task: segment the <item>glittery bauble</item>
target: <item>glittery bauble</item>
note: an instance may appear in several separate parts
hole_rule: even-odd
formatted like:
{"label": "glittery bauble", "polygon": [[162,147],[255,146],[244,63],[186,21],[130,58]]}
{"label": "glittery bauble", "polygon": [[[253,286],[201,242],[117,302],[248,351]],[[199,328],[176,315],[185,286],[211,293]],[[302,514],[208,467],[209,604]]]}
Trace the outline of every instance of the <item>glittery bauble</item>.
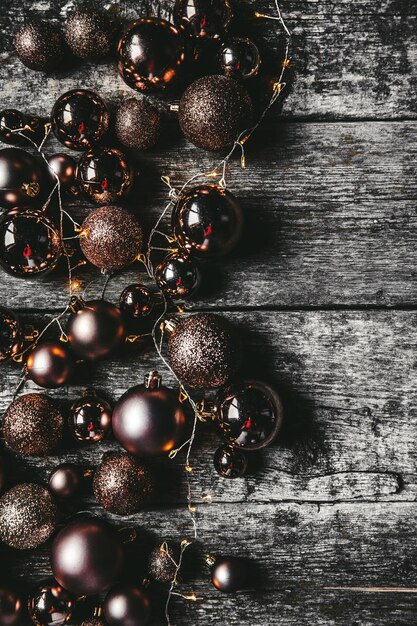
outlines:
{"label": "glittery bauble", "polygon": [[136,319],[145,317],[149,315],[153,309],[154,305],[154,298],[150,290],[145,286],[141,284],[133,284],[126,287],[120,295],[119,304],[120,308],[124,315],[130,318]]}
{"label": "glittery bauble", "polygon": [[71,432],[78,441],[89,442],[95,442],[103,440],[109,434],[111,427],[112,408],[108,402],[100,397],[92,390],[87,390],[82,398],[78,399],[71,407],[68,421]]}
{"label": "glittery bauble", "polygon": [[256,450],[266,447],[275,439],[281,427],[283,416],[282,404],[280,398],[274,389],[265,383],[257,381],[246,381],[238,384],[228,386],[220,391],[216,400],[216,413],[215,424],[221,437],[234,446],[247,450]]}
{"label": "glittery bauble", "polygon": [[47,388],[56,388],[64,385],[68,383],[73,372],[74,366],[74,360],[66,344],[60,341],[46,341],[37,344],[35,348],[29,354],[26,365],[27,369],[28,377],[38,385]]}
{"label": "glittery bauble", "polygon": [[250,39],[241,37],[234,37],[223,44],[219,53],[219,64],[223,74],[231,78],[239,80],[251,78],[257,75],[259,71],[261,61],[259,51],[256,45]]}
{"label": "glittery bauble", "polygon": [[124,551],[120,533],[103,520],[91,517],[77,519],[71,522],[58,533],[52,545],[51,566],[55,578],[65,589],[77,595],[94,595],[104,592],[114,585],[122,571],[124,559]]}
{"label": "glittery bauble", "polygon": [[89,214],[82,224],[82,229],[85,234],[80,240],[80,247],[87,260],[101,269],[112,271],[121,269],[131,264],[141,252],[143,244],[143,230],[133,215],[124,208],[116,206],[104,206],[96,209]]}
{"label": "glittery bauble", "polygon": [[29,599],[28,608],[30,617],[35,625],[40,626],[61,626],[66,623],[71,619],[75,604],[76,598],[53,580],[41,585]]}
{"label": "glittery bauble", "polygon": [[241,450],[228,446],[221,446],[215,452],[213,461],[215,469],[221,477],[234,479],[244,475],[248,464],[247,458]]}
{"label": "glittery bauble", "polygon": [[161,124],[161,118],[159,112],[149,101],[145,99],[128,98],[121,103],[117,111],[116,118],[115,127],[118,140],[126,147],[144,150],[151,148],[156,144],[160,136]]}
{"label": "glittery bauble", "polygon": [[76,161],[70,156],[63,153],[57,153],[47,158],[50,169],[49,171],[52,183],[56,184],[58,178],[62,189],[65,190],[75,186]]}
{"label": "glittery bauble", "polygon": [[121,345],[125,336],[125,330],[122,315],[120,309],[107,301],[101,300],[94,300],[83,304],[82,308],[72,315],[68,323],[67,332],[71,346],[75,353],[81,357],[90,360],[95,360],[107,357],[116,351]]}
{"label": "glittery bauble", "polygon": [[122,516],[131,515],[139,511],[152,492],[153,480],[150,471],[142,464],[133,457],[125,453],[107,453],[94,473],[93,486],[94,494],[99,504],[109,512]]}
{"label": "glittery bauble", "polygon": [[227,381],[235,376],[241,363],[242,353],[241,341],[235,328],[229,321],[222,317],[211,313],[200,313],[179,321],[169,338],[168,345],[168,356],[170,364],[176,375],[183,384],[199,388],[216,388],[224,385]]}
{"label": "glittery bauble", "polygon": [[62,439],[64,427],[64,419],[56,403],[48,395],[33,393],[29,393],[15,399],[10,405],[3,416],[3,435],[6,445],[17,454],[40,456],[50,453],[59,443]]}
{"label": "glittery bauble", "polygon": [[196,38],[201,41],[217,39],[222,36],[229,27],[233,16],[232,3],[228,0],[176,0],[173,14],[175,25],[187,35]]}
{"label": "glittery bauble", "polygon": [[0,218],[0,266],[8,273],[21,278],[34,278],[55,268],[62,254],[62,249],[60,233],[54,224],[47,218],[43,212],[30,209],[20,209],[16,208],[4,213]]}
{"label": "glittery bauble", "polygon": [[47,541],[54,531],[57,517],[57,509],[48,490],[37,484],[26,483],[17,485],[0,498],[0,539],[9,546],[18,549],[24,549],[35,548]]}
{"label": "glittery bauble", "polygon": [[231,593],[250,589],[256,587],[256,578],[257,572],[249,560],[242,558],[230,556],[216,558],[211,568],[212,584],[219,590],[226,593]]}
{"label": "glittery bauble", "polygon": [[155,581],[163,583],[171,583],[176,573],[176,556],[171,548],[165,543],[160,546],[154,548],[151,552],[148,559],[148,568],[149,576]]}
{"label": "glittery bauble", "polygon": [[18,57],[23,64],[33,70],[43,71],[48,72],[58,67],[64,59],[64,44],[63,39],[58,29],[54,27],[51,23],[36,19],[30,19],[23,24],[16,33],[14,41],[14,46]]}
{"label": "glittery bauble", "polygon": [[196,262],[188,253],[182,252],[174,252],[165,258],[155,269],[155,280],[160,289],[167,295],[173,298],[186,298],[192,296],[197,290],[201,281],[201,273],[199,267]]}
{"label": "glittery bauble", "polygon": [[22,594],[20,592],[14,585],[6,584],[2,584],[0,587],[0,626],[20,626],[24,619],[23,609],[24,605]]}
{"label": "glittery bauble", "polygon": [[184,135],[196,146],[213,151],[225,149],[231,146],[238,137],[240,133],[250,125],[253,112],[252,102],[244,87],[232,79],[224,76],[216,75],[210,75],[198,79],[187,88],[181,98],[179,105],[179,122]]}
{"label": "glittery bauble", "polygon": [[212,184],[206,184],[192,188],[181,195],[174,209],[172,217],[172,226],[174,234],[180,245],[196,255],[207,257],[220,256],[231,252],[239,241],[243,226],[243,214],[240,204],[230,192],[218,185]]}
{"label": "glittery bauble", "polygon": [[119,585],[108,593],[104,601],[104,615],[107,623],[111,626],[145,626],[148,622],[150,618],[151,608],[150,600],[143,588],[131,585]]}
{"label": "glittery bauble", "polygon": [[0,206],[12,209],[16,207],[39,205],[42,200],[46,198],[46,190],[49,184],[46,181],[46,172],[41,162],[29,153],[24,150],[12,147],[0,150]]}
{"label": "glittery bauble", "polygon": [[[8,476],[7,477],[7,472],[4,459],[0,456],[0,492],[1,494],[4,490],[5,486],[6,485]],[[0,625],[1,626],[1,622]]]}
{"label": "glittery bauble", "polygon": [[91,617],[84,620],[83,621],[80,625],[81,626],[107,626],[106,622],[102,618],[98,617]]}
{"label": "glittery bauble", "polygon": [[20,351],[24,337],[24,334],[17,316],[9,309],[0,306],[0,363],[4,362],[15,356]]}
{"label": "glittery bauble", "polygon": [[54,468],[49,477],[48,487],[51,493],[56,497],[66,499],[78,497],[82,489],[83,481],[83,474],[79,467],[70,463],[63,463]]}
{"label": "glittery bauble", "polygon": [[74,55],[83,59],[94,60],[107,56],[111,51],[114,43],[115,29],[114,25],[109,17],[106,13],[93,9],[77,10],[70,14],[64,26],[64,36],[67,43]]}
{"label": "glittery bauble", "polygon": [[175,27],[165,20],[152,17],[140,19],[130,24],[120,40],[118,47],[118,67],[120,75],[127,84],[134,89],[144,92],[162,90],[172,85],[176,78],[185,58],[184,45],[178,32]]}
{"label": "glittery bauble", "polygon": [[76,174],[77,182],[83,192],[90,200],[99,205],[109,204],[118,201],[126,196],[131,190],[134,180],[134,170],[127,156],[120,150],[104,147],[106,148],[94,148],[88,152],[82,155],[78,163]]}
{"label": "glittery bauble", "polygon": [[65,93],[59,97],[54,106],[51,114],[53,131],[60,142],[69,148],[76,150],[85,150],[90,148],[100,140],[108,130],[109,122],[109,112],[104,102],[98,95],[91,91],[83,89],[75,89]]}

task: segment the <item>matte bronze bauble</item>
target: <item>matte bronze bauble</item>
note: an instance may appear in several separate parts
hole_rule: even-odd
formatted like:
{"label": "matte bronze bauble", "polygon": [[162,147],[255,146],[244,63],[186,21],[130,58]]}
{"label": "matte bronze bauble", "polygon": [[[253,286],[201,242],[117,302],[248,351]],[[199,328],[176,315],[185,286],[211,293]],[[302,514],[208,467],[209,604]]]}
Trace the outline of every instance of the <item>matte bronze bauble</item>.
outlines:
{"label": "matte bronze bauble", "polygon": [[54,531],[57,518],[57,509],[48,490],[37,484],[27,483],[16,485],[0,498],[0,538],[6,545],[18,549],[24,549],[35,548],[47,541]]}
{"label": "matte bronze bauble", "polygon": [[155,303],[153,294],[147,287],[141,284],[132,284],[124,289],[120,296],[119,305],[122,312],[126,317],[133,319],[138,319],[148,316],[152,311]]}
{"label": "matte bronze bauble", "polygon": [[43,456],[48,454],[55,449],[62,439],[64,427],[64,419],[55,401],[47,395],[34,393],[29,393],[15,399],[10,405],[3,416],[3,437],[6,444],[11,450],[21,455]]}
{"label": "matte bronze bauble", "polygon": [[7,584],[0,584],[0,626],[20,626],[24,620],[24,603],[22,595],[19,590],[13,585]]}
{"label": "matte bronze bauble", "polygon": [[109,626],[145,626],[150,619],[151,607],[150,599],[143,588],[131,585],[123,584],[116,587],[108,593],[104,601],[104,614],[106,621]]}
{"label": "matte bronze bauble", "polygon": [[112,50],[114,44],[115,32],[115,26],[107,13],[98,10],[92,9],[79,9],[69,15],[64,26],[64,35],[66,42],[74,55],[80,58],[88,60],[96,60],[107,56]]}
{"label": "matte bronze bauble", "polygon": [[71,620],[72,614],[75,606],[76,598],[67,591],[61,586],[52,580],[41,585],[29,599],[28,606],[29,614],[33,622],[37,626],[61,626]]}
{"label": "matte bronze bauble", "polygon": [[70,499],[78,497],[81,492],[83,484],[83,473],[79,467],[71,463],[63,463],[54,468],[49,477],[48,487],[53,496],[63,499]]}
{"label": "matte bronze bauble", "polygon": [[9,309],[0,306],[0,363],[7,361],[17,355],[21,349],[24,338],[24,334],[18,317]]}
{"label": "matte bronze bauble", "polygon": [[68,383],[73,373],[74,367],[74,360],[66,344],[61,341],[46,341],[37,344],[30,353],[27,360],[26,365],[28,377],[38,385],[45,388],[58,388]]}
{"label": "matte bronze bauble", "polygon": [[111,513],[124,516],[133,514],[139,511],[152,493],[153,483],[152,476],[148,468],[131,456],[125,453],[119,452],[115,453],[109,453],[104,456],[101,463],[94,473],[93,486],[94,495],[101,506]]}
{"label": "matte bronze bauble", "polygon": [[218,58],[221,70],[224,75],[237,80],[242,80],[256,76],[259,71],[261,61],[259,51],[256,45],[250,39],[242,37],[235,37],[230,39],[222,45]]}
{"label": "matte bronze bauble", "polygon": [[105,147],[103,148],[94,148],[82,155],[78,163],[76,175],[78,185],[87,197],[96,204],[101,205],[109,204],[120,201],[123,198],[131,191],[135,176],[133,168],[127,156],[121,150]]}
{"label": "matte bronze bauble", "polygon": [[109,122],[109,112],[104,102],[98,95],[91,91],[83,89],[75,89],[65,93],[59,97],[54,106],[51,114],[52,122],[52,128],[58,140],[64,145],[71,149],[78,150],[87,150],[100,141],[108,130]]}
{"label": "matte bronze bauble", "polygon": [[150,372],[145,378],[145,384],[132,387],[119,399],[114,408],[112,424],[114,436],[127,451],[135,455],[158,455],[169,452],[176,446],[182,434],[185,423],[185,415],[183,409],[178,400],[178,395],[168,388],[161,386],[161,378],[157,372]]}
{"label": "matte bronze bauble", "polygon": [[174,234],[180,245],[198,256],[207,257],[221,256],[230,252],[235,248],[241,236],[243,225],[243,214],[240,204],[232,194],[221,186],[213,184],[195,186],[181,195],[174,209],[172,217],[172,225]]}
{"label": "matte bronze bauble", "polygon": [[134,216],[124,208],[117,206],[102,206],[91,212],[84,221],[82,225],[82,230],[84,234],[80,239],[80,247],[85,257],[94,265],[104,270],[109,271],[119,270],[133,263],[142,250],[143,242],[143,230]]}
{"label": "matte bronze bauble", "polygon": [[211,575],[213,585],[219,590],[226,593],[231,593],[250,589],[256,587],[256,572],[249,560],[242,558],[229,556],[214,558],[209,556],[207,559],[208,564],[211,565]]}
{"label": "matte bronze bauble", "polygon": [[55,69],[60,65],[64,58],[64,42],[62,37],[60,31],[49,22],[37,19],[29,19],[19,29],[15,35],[14,44],[17,56],[24,65],[33,70],[48,72]]}
{"label": "matte bronze bauble", "polygon": [[125,330],[122,315],[120,309],[107,301],[101,300],[94,300],[84,303],[83,307],[72,315],[68,323],[67,332],[72,349],[79,356],[85,359],[91,360],[95,360],[107,357],[116,351],[121,345],[125,336]]}
{"label": "matte bronze bauble", "polygon": [[218,448],[215,452],[213,462],[214,462],[214,466],[217,472],[221,477],[233,479],[238,478],[244,475],[246,471],[248,463],[247,458],[244,453],[240,450],[227,445]]}
{"label": "matte bronze bauble", "polygon": [[253,116],[253,106],[249,95],[244,87],[232,79],[225,76],[211,75],[197,79],[187,88],[181,98],[179,105],[179,122],[184,135],[195,145],[204,149],[214,151],[230,148],[244,130],[249,127]]}
{"label": "matte bronze bauble", "polygon": [[152,17],[140,19],[129,25],[119,42],[118,49],[118,67],[120,75],[129,86],[139,91],[146,92],[163,90],[172,85],[177,78],[185,57],[184,45],[178,32],[175,27],[165,20]]}
{"label": "matte bronze bauble", "polygon": [[159,138],[161,129],[161,117],[158,110],[147,99],[128,98],[121,103],[117,111],[116,118],[115,127],[118,140],[126,147],[142,150],[148,149],[154,146],[157,142]]}
{"label": "matte bronze bauble", "polygon": [[47,158],[48,164],[50,169],[49,172],[52,183],[56,184],[58,178],[62,189],[67,190],[74,188],[76,183],[75,179],[76,167],[76,161],[70,156],[63,153],[57,153]]}
{"label": "matte bronze bauble", "polygon": [[186,298],[191,296],[197,291],[201,281],[201,271],[195,260],[187,252],[174,252],[165,258],[155,269],[155,280],[160,289],[168,296],[172,298]]}
{"label": "matte bronze bauble", "polygon": [[71,522],[59,532],[55,538],[52,546],[51,565],[54,576],[63,587],[72,593],[79,595],[92,595],[101,593],[109,589],[116,582],[122,571],[124,558],[124,550],[120,534],[105,521],[97,518],[81,518]]}
{"label": "matte bronze bauble", "polygon": [[175,25],[186,35],[193,37],[200,41],[219,39],[229,27],[233,17],[233,9],[230,0],[176,0],[173,14]]}
{"label": "matte bronze bauble", "polygon": [[168,358],[171,366],[176,375],[183,384],[198,388],[216,388],[221,386],[236,375],[241,363],[242,355],[242,344],[235,328],[226,318],[210,313],[200,313],[181,320],[175,327],[168,340]]}
{"label": "matte bronze bauble", "polygon": [[0,206],[12,209],[16,207],[38,206],[45,197],[47,185],[44,166],[33,156],[24,150],[12,147],[0,150]]}
{"label": "matte bronze bauble", "polygon": [[177,570],[176,561],[176,555],[170,546],[166,542],[159,546],[155,547],[150,553],[148,560],[148,570],[150,578],[161,583],[172,583]]}
{"label": "matte bronze bauble", "polygon": [[78,441],[85,442],[95,442],[103,440],[111,431],[112,408],[107,401],[99,397],[94,390],[87,390],[82,397],[71,406],[69,414],[69,427],[73,435]]}
{"label": "matte bronze bauble", "polygon": [[283,414],[282,404],[280,398],[274,389],[265,383],[258,381],[245,381],[243,382],[228,386],[220,391],[215,403],[216,409],[215,425],[220,436],[232,445],[249,451],[263,448],[270,444],[278,434],[282,424]]}

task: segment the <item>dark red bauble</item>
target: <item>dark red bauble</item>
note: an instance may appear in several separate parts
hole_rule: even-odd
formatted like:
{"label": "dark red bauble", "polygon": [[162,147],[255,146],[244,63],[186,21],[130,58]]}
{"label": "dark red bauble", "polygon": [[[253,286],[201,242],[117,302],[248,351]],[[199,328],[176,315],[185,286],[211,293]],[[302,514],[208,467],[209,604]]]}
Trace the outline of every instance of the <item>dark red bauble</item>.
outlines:
{"label": "dark red bauble", "polygon": [[213,557],[208,557],[207,561],[210,566],[212,581],[213,585],[219,590],[226,593],[231,593],[250,589],[256,587],[256,574],[255,569],[248,559],[230,556],[226,556],[213,559]]}
{"label": "dark red bauble", "polygon": [[224,478],[228,478],[232,479],[242,477],[246,471],[248,463],[247,458],[241,450],[226,445],[218,448],[215,453],[213,461],[215,469],[220,476]]}
{"label": "dark red bauble", "polygon": [[195,187],[181,195],[173,211],[172,222],[173,231],[180,245],[196,255],[208,257],[219,256],[229,253],[234,249],[240,238],[243,227],[243,213],[240,205],[236,198],[228,191],[219,185],[209,184]]}
{"label": "dark red bauble", "polygon": [[77,166],[76,176],[77,182],[83,192],[90,200],[96,204],[101,205],[111,204],[119,201],[129,193],[133,185],[135,174],[128,157],[120,150],[112,148],[105,147],[101,148],[94,148],[82,155]]}
{"label": "dark red bauble", "polygon": [[109,112],[104,102],[98,95],[91,91],[83,89],[75,89],[65,93],[59,97],[54,106],[51,114],[52,128],[58,140],[68,148],[76,150],[87,150],[100,141],[108,130],[109,122]]}
{"label": "dark red bauble", "polygon": [[78,9],[69,15],[64,26],[64,36],[67,43],[74,55],[83,59],[96,60],[107,56],[111,51],[113,47],[115,34],[115,26],[107,13],[94,9]]}
{"label": "dark red bauble", "polygon": [[58,388],[68,383],[72,375],[74,368],[74,360],[66,344],[60,341],[46,341],[36,345],[36,347],[29,354],[26,365],[28,377],[38,385],[45,388]]}
{"label": "dark red bauble", "polygon": [[222,46],[218,56],[220,69],[224,75],[237,80],[243,80],[256,76],[259,72],[261,60],[258,48],[250,39],[242,37],[234,37],[225,42]]}
{"label": "dark red bauble", "polygon": [[157,108],[152,105],[147,99],[128,98],[121,103],[117,111],[115,124],[115,128],[118,140],[126,147],[144,150],[151,148],[156,144],[159,138],[161,130],[161,117]]}
{"label": "dark red bauble", "polygon": [[131,585],[119,585],[110,591],[107,595],[104,601],[104,614],[106,621],[109,626],[145,626],[148,622],[150,618],[151,608],[150,600],[143,588]]}
{"label": "dark red bauble", "polygon": [[85,442],[95,442],[103,440],[111,431],[112,408],[107,401],[99,397],[94,390],[87,390],[81,398],[74,402],[70,409],[68,421],[69,427],[73,435],[78,441]]}
{"label": "dark red bauble", "polygon": [[83,518],[71,522],[58,533],[52,545],[51,566],[55,578],[65,589],[77,595],[92,595],[101,593],[109,589],[116,582],[122,571],[124,559],[124,550],[120,534],[111,526],[103,520],[96,518]]}
{"label": "dark red bauble", "polygon": [[24,338],[24,334],[18,317],[9,309],[0,306],[0,363],[4,362],[14,357],[21,349]]}
{"label": "dark red bauble", "polygon": [[182,434],[185,423],[185,415],[176,393],[169,389],[161,386],[161,378],[157,372],[150,372],[145,378],[145,384],[136,386],[130,389],[119,399],[114,408],[112,424],[114,436],[127,451],[135,455],[159,455],[171,451],[177,444]]}
{"label": "dark red bauble", "polygon": [[67,331],[71,347],[77,355],[85,359],[91,360],[95,360],[107,357],[116,351],[121,345],[125,336],[125,330],[122,315],[120,309],[107,301],[101,300],[94,300],[84,303],[83,307],[71,316],[68,324]]}
{"label": "dark red bauble", "polygon": [[47,179],[45,169],[40,161],[27,152],[18,148],[11,147],[0,150],[0,206],[12,209],[16,207],[22,207],[39,205],[42,200],[46,199],[46,191],[48,187]]}
{"label": "dark red bauble", "polygon": [[118,67],[120,75],[127,84],[134,89],[144,92],[163,90],[172,85],[177,78],[185,57],[184,45],[178,32],[175,27],[165,20],[152,17],[140,19],[129,25],[119,42],[118,49]]}
{"label": "dark red bauble", "polygon": [[230,0],[176,0],[173,14],[175,25],[186,35],[193,37],[200,41],[219,39],[229,27],[233,17],[233,9]]}
{"label": "dark red bauble", "polygon": [[76,465],[69,463],[64,463],[54,468],[49,477],[48,487],[50,492],[56,497],[66,499],[78,497],[81,492],[83,484],[83,472]]}
{"label": "dark red bauble", "polygon": [[76,166],[75,160],[70,156],[64,153],[57,153],[47,158],[48,163],[50,168],[49,172],[52,183],[56,184],[58,178],[62,189],[67,190],[75,186],[76,182],[75,180]]}
{"label": "dark red bauble", "polygon": [[120,296],[119,305],[122,312],[127,318],[138,319],[148,316],[152,311],[155,303],[153,294],[147,287],[141,284],[132,284],[124,289]]}
{"label": "dark red bauble", "polygon": [[20,626],[24,619],[24,603],[22,595],[18,589],[14,585],[2,584],[0,587],[0,626]]}
{"label": "dark red bauble", "polygon": [[71,620],[76,601],[76,598],[53,580],[42,584],[29,599],[28,606],[29,614],[33,623],[38,626],[62,626]]}
{"label": "dark red bauble", "polygon": [[160,289],[167,295],[173,298],[186,298],[192,296],[199,288],[201,281],[201,272],[196,262],[188,253],[182,252],[174,252],[168,256],[156,267],[155,274],[155,280]]}
{"label": "dark red bauble", "polygon": [[33,18],[28,20],[20,27],[15,36],[14,45],[17,55],[24,65],[33,70],[48,72],[57,68],[63,60],[65,51],[63,39],[59,30],[49,22]]}

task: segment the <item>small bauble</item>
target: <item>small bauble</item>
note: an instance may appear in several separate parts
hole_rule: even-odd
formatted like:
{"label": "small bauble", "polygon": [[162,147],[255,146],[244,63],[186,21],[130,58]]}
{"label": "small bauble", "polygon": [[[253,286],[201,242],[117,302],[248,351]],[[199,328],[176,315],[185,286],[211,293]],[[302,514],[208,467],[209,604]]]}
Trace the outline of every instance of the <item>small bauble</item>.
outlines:
{"label": "small bauble", "polygon": [[98,95],[91,91],[83,89],[76,89],[67,92],[58,98],[54,106],[51,114],[53,130],[58,140],[64,145],[71,149],[78,150],[87,150],[100,141],[107,131],[109,124],[109,112],[104,102]]}
{"label": "small bauble", "polygon": [[14,585],[6,584],[0,584],[0,626],[20,626],[24,620],[24,604],[23,597],[19,590]]}
{"label": "small bauble", "polygon": [[207,184],[194,187],[180,196],[173,212],[172,221],[173,232],[180,245],[196,255],[207,257],[220,256],[231,252],[238,243],[243,227],[243,214],[240,204],[232,194],[221,186],[213,184]]}
{"label": "small bauble", "polygon": [[118,47],[118,67],[120,75],[129,86],[139,91],[145,92],[162,90],[172,85],[176,78],[185,58],[184,46],[178,32],[175,27],[165,20],[152,17],[140,19],[130,24],[120,40]]}
{"label": "small bauble", "polygon": [[161,583],[172,583],[177,569],[174,551],[169,547],[167,543],[163,543],[162,545],[154,548],[151,552],[148,559],[148,570],[150,578]]}
{"label": "small bauble", "polygon": [[103,12],[93,9],[83,9],[75,11],[69,15],[64,27],[64,36],[67,43],[74,55],[82,59],[95,60],[105,57],[110,53],[113,47],[115,34],[115,26],[107,14]]}
{"label": "small bauble", "polygon": [[150,619],[151,605],[149,598],[143,588],[131,585],[124,584],[116,587],[109,592],[104,601],[104,614],[106,621],[109,626],[145,626]]}
{"label": "small bauble", "polygon": [[127,156],[120,150],[105,147],[103,148],[94,148],[83,155],[78,162],[76,176],[78,185],[87,197],[96,204],[101,205],[109,204],[120,201],[123,198],[130,192],[134,181],[134,170]]}
{"label": "small bauble", "polygon": [[221,446],[216,451],[214,455],[214,467],[219,475],[224,478],[230,478],[232,479],[242,477],[246,471],[248,462],[246,456],[242,451],[229,446]]}
{"label": "small bauble", "polygon": [[57,509],[48,490],[37,484],[26,483],[17,485],[0,498],[0,538],[6,545],[18,549],[24,549],[35,548],[47,541],[54,531],[57,517]]}
{"label": "small bauble", "polygon": [[68,323],[67,332],[72,349],[76,354],[82,358],[90,360],[95,360],[107,357],[116,351],[121,345],[125,336],[125,330],[121,312],[119,308],[108,302],[103,300],[94,300],[83,304],[82,308],[74,313],[71,317]]}
{"label": "small bauble", "polygon": [[154,305],[154,297],[149,289],[145,286],[141,284],[133,284],[126,287],[120,295],[119,304],[121,311],[127,318],[138,319],[148,316],[152,312]]}
{"label": "small bauble", "polygon": [[232,6],[229,0],[176,0],[174,8],[174,21],[177,28],[184,32],[184,34],[195,38],[200,41],[219,39],[229,27],[232,20],[233,14]]}
{"label": "small bauble", "polygon": [[24,334],[18,318],[12,310],[0,306],[0,363],[7,361],[17,355],[21,349],[24,337]]}
{"label": "small bauble", "polygon": [[23,142],[23,138],[17,133],[12,131],[23,129],[26,123],[25,116],[19,111],[15,109],[5,109],[0,112],[0,141],[7,144],[14,145],[21,145]]}
{"label": "small bauble", "polygon": [[231,146],[239,137],[240,133],[250,125],[253,112],[252,102],[244,87],[232,79],[225,76],[215,75],[209,75],[198,79],[187,88],[181,98],[179,105],[179,122],[184,135],[196,146],[213,151],[225,149]]}
{"label": "small bauble", "polygon": [[42,199],[46,198],[46,191],[47,185],[46,180],[45,171],[41,163],[33,156],[29,153],[18,148],[5,148],[0,151],[0,206],[11,209],[19,207],[39,205]]}
{"label": "small bauble", "polygon": [[57,405],[50,397],[43,394],[29,393],[14,400],[5,412],[3,419],[3,435],[5,443],[10,449],[18,454],[40,456],[46,455],[56,448],[62,439],[64,427],[64,419]]}
{"label": "small bauble", "polygon": [[156,267],[155,274],[155,280],[160,289],[167,295],[173,298],[186,298],[192,296],[197,290],[201,282],[201,272],[196,262],[188,253],[182,252],[174,252],[168,256]]}
{"label": "small bauble", "polygon": [[68,383],[73,372],[74,366],[74,360],[66,344],[60,341],[46,341],[37,344],[35,348],[29,354],[26,365],[28,377],[38,385],[45,388],[56,388],[64,385]]}
{"label": "small bauble", "polygon": [[96,209],[89,214],[82,224],[82,230],[84,234],[80,239],[80,247],[85,257],[94,265],[104,270],[111,271],[119,270],[133,263],[142,250],[143,242],[143,230],[133,215],[124,208],[116,206],[104,206]]}
{"label": "small bauble", "polygon": [[149,101],[144,98],[140,100],[135,98],[130,98],[123,101],[117,110],[115,127],[118,140],[126,147],[142,150],[146,150],[154,146],[159,139],[161,127],[161,118],[159,112]]}
{"label": "small bauble", "polygon": [[83,396],[72,405],[69,414],[69,427],[73,435],[78,441],[85,442],[95,442],[103,440],[109,433],[111,429],[112,408],[108,402],[100,397],[92,390],[87,390]]}
{"label": "small bauble", "polygon": [[50,492],[57,498],[66,499],[70,499],[78,497],[81,492],[83,484],[83,472],[76,465],[69,463],[64,463],[54,468],[49,477],[48,487]]}
{"label": "small bauble", "polygon": [[67,591],[61,586],[52,580],[41,585],[29,599],[28,606],[29,614],[34,624],[38,626],[62,626],[71,619],[75,604],[76,598]]}
{"label": "small bauble", "polygon": [[17,56],[24,65],[33,70],[49,72],[59,67],[63,60],[64,56],[64,44],[63,39],[58,29],[54,27],[51,23],[36,19],[30,19],[21,26],[15,35],[14,44]]}
{"label": "small bauble", "polygon": [[246,381],[222,389],[216,400],[216,410],[215,425],[220,436],[232,445],[249,451],[263,448],[270,444],[276,437],[281,427],[283,416],[282,404],[280,398],[274,389],[265,383],[257,381]]}
{"label": "small bauble", "polygon": [[256,587],[256,574],[253,566],[247,559],[230,556],[216,558],[209,556],[206,560],[210,567],[212,580],[213,585],[219,590],[226,593],[231,593],[250,589]]}
{"label": "small bauble", "polygon": [[4,213],[0,218],[0,266],[7,272],[12,275],[23,278],[34,278],[52,271],[56,266],[62,254],[62,248],[61,237],[58,229],[51,220],[47,218],[43,212],[27,208],[16,208]]}
{"label": "small bauble", "polygon": [[131,515],[139,511],[147,500],[152,491],[153,481],[150,471],[133,457],[125,453],[107,453],[94,473],[93,486],[94,495],[101,506],[108,511],[117,515]]}
{"label": "small bauble", "polygon": [[58,533],[53,542],[51,560],[52,571],[57,581],[66,589],[72,593],[79,595],[92,595],[102,593],[114,585],[122,571],[124,556],[124,550],[120,534],[111,526],[103,520],[96,518],[83,518],[71,522]]}
{"label": "small bauble", "polygon": [[185,414],[178,400],[178,395],[166,387],[161,386],[161,378],[157,372],[150,372],[145,378],[145,384],[136,386],[128,390],[119,400],[116,404],[113,413],[113,432],[115,437],[128,452],[135,455],[157,455],[169,452],[176,446],[182,434],[185,421]]}
{"label": "small bauble", "polygon": [[189,317],[178,322],[169,338],[168,345],[168,357],[171,366],[176,375],[183,384],[198,388],[218,388],[235,376],[241,363],[242,351],[241,341],[235,328],[229,321],[222,317],[211,313],[201,313]]}
{"label": "small bauble", "polygon": [[75,187],[76,181],[75,182],[76,162],[72,157],[63,153],[58,153],[51,156],[47,159],[50,170],[49,171],[52,183],[56,185],[58,179],[62,190],[68,190]]}
{"label": "small bauble", "polygon": [[219,53],[219,65],[224,75],[237,80],[242,80],[256,76],[259,71],[261,61],[259,51],[256,45],[249,38],[234,37],[223,44]]}

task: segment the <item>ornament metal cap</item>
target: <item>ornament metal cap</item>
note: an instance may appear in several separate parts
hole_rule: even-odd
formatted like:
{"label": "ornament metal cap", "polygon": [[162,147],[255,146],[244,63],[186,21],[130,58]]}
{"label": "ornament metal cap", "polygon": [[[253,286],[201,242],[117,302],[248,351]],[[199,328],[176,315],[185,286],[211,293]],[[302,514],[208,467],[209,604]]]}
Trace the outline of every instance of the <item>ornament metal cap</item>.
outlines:
{"label": "ornament metal cap", "polygon": [[70,300],[69,307],[69,308],[73,314],[85,307],[85,302],[82,297],[78,296],[72,296]]}
{"label": "ornament metal cap", "polygon": [[204,558],[205,560],[206,565],[211,569],[217,560],[215,556],[210,554],[206,554]]}
{"label": "ornament metal cap", "polygon": [[172,319],[167,319],[162,322],[162,324],[163,330],[169,333],[170,334],[174,331],[176,327],[178,322],[176,320]]}
{"label": "ornament metal cap", "polygon": [[151,390],[155,390],[160,388],[162,382],[162,378],[160,374],[159,374],[157,370],[152,370],[146,374],[144,378],[144,384],[146,388]]}

